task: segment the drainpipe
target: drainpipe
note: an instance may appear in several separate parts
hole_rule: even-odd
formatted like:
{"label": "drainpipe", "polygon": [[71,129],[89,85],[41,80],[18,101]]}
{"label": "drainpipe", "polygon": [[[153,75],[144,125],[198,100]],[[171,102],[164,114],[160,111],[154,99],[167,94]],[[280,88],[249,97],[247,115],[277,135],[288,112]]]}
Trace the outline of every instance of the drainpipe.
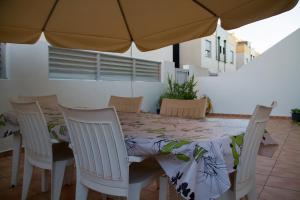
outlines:
{"label": "drainpipe", "polygon": [[224,40],[223,55],[224,53],[224,73],[226,69],[225,64],[226,66],[226,40]]}
{"label": "drainpipe", "polygon": [[179,44],[174,44],[173,47],[173,61],[175,64],[175,68],[180,68],[180,48]]}
{"label": "drainpipe", "polygon": [[220,53],[220,36],[217,36],[217,53],[218,67],[218,74],[219,72],[220,68],[219,70],[220,55],[221,51]]}

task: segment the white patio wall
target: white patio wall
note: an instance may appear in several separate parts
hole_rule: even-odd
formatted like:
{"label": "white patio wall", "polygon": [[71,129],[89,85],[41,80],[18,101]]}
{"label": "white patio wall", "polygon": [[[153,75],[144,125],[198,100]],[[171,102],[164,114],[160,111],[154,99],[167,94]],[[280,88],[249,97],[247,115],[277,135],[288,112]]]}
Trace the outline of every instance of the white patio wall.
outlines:
{"label": "white patio wall", "polygon": [[270,105],[273,100],[278,101],[278,107],[271,114],[275,116],[290,116],[290,109],[300,106],[300,38],[300,29],[299,29],[278,43],[263,54],[236,72],[222,74],[220,77],[198,77],[198,85],[200,93],[208,95],[212,100],[215,113],[236,114],[251,114],[256,104]]}
{"label": "white patio wall", "polygon": [[[111,95],[128,96],[143,96],[144,100],[142,106],[142,110],[155,112],[156,108],[156,104],[165,86],[162,82],[145,82],[115,81],[96,81],[74,80],[48,80],[48,51],[47,42],[42,38],[36,45],[26,45],[8,44],[6,50],[7,56],[6,63],[9,80],[0,80],[0,112],[11,110],[9,99],[19,95],[38,95],[57,94],[61,104],[68,106],[79,106],[102,107],[107,105],[108,100]],[[132,49],[132,56],[135,57],[154,60],[163,62],[162,66],[163,70],[162,78],[166,77],[165,73],[173,73],[174,69],[174,65],[172,61],[172,47],[168,47],[158,50],[145,53],[139,52],[134,46]],[[0,152],[9,149],[11,145],[11,137],[4,140],[0,140]],[[121,55],[131,56],[130,50]]]}

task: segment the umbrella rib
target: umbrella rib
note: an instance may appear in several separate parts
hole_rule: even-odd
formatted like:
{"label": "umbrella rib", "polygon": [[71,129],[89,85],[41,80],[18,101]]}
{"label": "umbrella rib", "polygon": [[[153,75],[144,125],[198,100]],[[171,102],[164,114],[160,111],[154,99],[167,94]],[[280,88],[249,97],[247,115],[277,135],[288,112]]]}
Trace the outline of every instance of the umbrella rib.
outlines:
{"label": "umbrella rib", "polygon": [[211,14],[215,16],[215,17],[219,17],[217,14],[207,7],[198,1],[197,0],[193,0],[194,4],[195,3],[207,11]]}
{"label": "umbrella rib", "polygon": [[120,10],[122,14],[122,16],[124,20],[125,24],[129,34],[131,41],[133,41],[133,38],[130,30],[129,27],[127,20],[125,16],[123,8],[121,4],[120,0],[117,0]]}
{"label": "umbrella rib", "polygon": [[50,18],[51,17],[54,10],[58,2],[58,0],[56,0],[52,7],[48,16],[43,26],[42,31],[44,31]]}

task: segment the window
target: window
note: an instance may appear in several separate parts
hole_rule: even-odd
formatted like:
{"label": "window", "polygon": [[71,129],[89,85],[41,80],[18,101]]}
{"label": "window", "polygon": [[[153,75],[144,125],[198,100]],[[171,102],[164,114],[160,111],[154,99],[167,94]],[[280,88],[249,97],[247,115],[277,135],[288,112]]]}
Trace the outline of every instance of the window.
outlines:
{"label": "window", "polygon": [[6,45],[2,43],[0,43],[0,79],[5,79],[7,78],[6,71],[5,55],[5,49]]}
{"label": "window", "polygon": [[211,57],[211,41],[207,40],[205,40],[205,56],[207,57]]}
{"label": "window", "polygon": [[230,50],[230,63],[233,64],[234,64],[234,51]]}
{"label": "window", "polygon": [[73,79],[96,80],[113,80],[124,81],[128,80],[145,81],[160,81],[160,75],[161,63],[159,62],[145,60],[126,57],[107,54],[97,52],[78,50],[58,48],[53,47],[49,46],[49,79]]}

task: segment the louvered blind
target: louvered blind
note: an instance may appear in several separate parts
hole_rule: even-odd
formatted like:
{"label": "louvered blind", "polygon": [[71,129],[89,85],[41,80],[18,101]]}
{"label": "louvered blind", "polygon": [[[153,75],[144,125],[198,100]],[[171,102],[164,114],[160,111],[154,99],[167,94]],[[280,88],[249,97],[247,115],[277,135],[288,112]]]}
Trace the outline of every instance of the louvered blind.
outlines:
{"label": "louvered blind", "polygon": [[159,62],[145,60],[113,55],[95,52],[90,52],[81,50],[77,50],[58,48],[49,46],[49,78],[56,79],[75,79],[98,80],[126,80],[149,81],[160,81],[160,73],[161,63]]}
{"label": "louvered blind", "polygon": [[0,78],[3,79],[7,78],[6,73],[5,58],[5,44],[1,44],[0,42]]}

